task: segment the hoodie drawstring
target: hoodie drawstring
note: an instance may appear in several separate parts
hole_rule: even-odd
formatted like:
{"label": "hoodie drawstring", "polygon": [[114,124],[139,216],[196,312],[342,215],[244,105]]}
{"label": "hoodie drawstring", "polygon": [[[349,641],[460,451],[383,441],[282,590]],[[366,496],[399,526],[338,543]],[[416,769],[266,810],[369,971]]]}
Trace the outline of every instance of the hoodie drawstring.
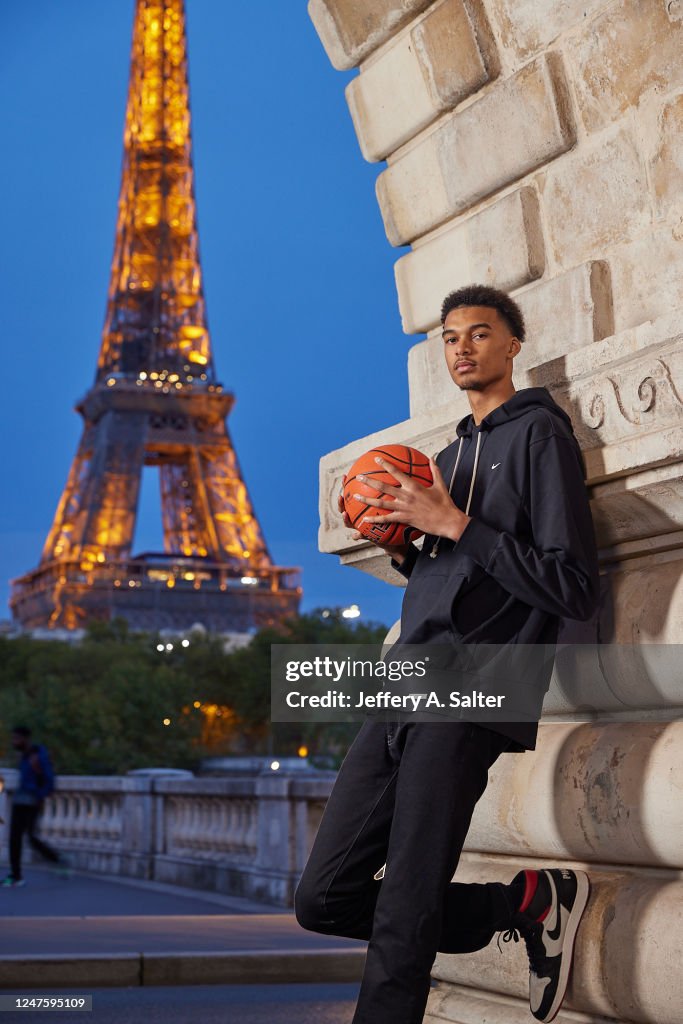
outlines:
{"label": "hoodie drawstring", "polygon": [[[481,431],[478,431],[474,462],[467,504],[464,513],[468,516],[473,496],[475,481],[478,465],[481,436]],[[451,494],[462,450],[462,444],[464,439],[461,435],[460,439],[456,459],[448,489],[450,495]],[[437,555],[439,542],[441,538],[437,537],[430,553],[430,558],[435,558]]]}

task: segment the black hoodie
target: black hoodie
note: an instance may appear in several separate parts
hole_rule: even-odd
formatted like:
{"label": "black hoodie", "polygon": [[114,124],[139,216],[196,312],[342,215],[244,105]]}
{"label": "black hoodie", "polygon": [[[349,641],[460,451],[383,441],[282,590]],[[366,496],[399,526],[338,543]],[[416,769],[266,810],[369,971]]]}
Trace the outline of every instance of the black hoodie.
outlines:
{"label": "black hoodie", "polygon": [[[476,425],[471,414],[457,424],[457,439],[439,454],[436,460],[456,505],[472,517],[458,542],[427,535],[421,551],[412,546],[402,566],[393,565],[409,579],[403,602],[399,644],[556,644],[560,617],[588,620],[597,606],[599,591],[597,551],[581,453],[569,418],[543,387],[520,390]],[[538,725],[532,722],[489,723],[485,726],[510,737],[515,750],[534,749]],[[546,691],[552,665],[538,684]]]}

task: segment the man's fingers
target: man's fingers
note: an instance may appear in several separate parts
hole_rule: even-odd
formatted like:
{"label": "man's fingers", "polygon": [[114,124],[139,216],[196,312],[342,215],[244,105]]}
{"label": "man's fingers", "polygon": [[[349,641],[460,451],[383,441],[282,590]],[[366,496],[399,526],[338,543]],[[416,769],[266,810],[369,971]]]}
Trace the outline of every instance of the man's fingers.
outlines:
{"label": "man's fingers", "polygon": [[391,462],[377,456],[375,460],[380,467],[388,472],[397,480],[399,485],[402,486],[411,483],[411,477]]}
{"label": "man's fingers", "polygon": [[375,507],[381,508],[394,509],[396,504],[395,499],[391,498],[384,499],[382,498],[374,498],[363,495],[354,495],[360,502]]}
{"label": "man's fingers", "polygon": [[391,522],[400,522],[409,525],[405,518],[405,514],[398,512],[391,512],[387,514],[368,516],[363,517],[362,522],[378,523]]}
{"label": "man's fingers", "polygon": [[440,485],[445,491],[446,485],[443,476],[434,458],[429,455],[429,464],[433,479],[433,486],[439,487]]}
{"label": "man's fingers", "polygon": [[[357,479],[366,486],[368,486],[380,493],[384,493],[398,495],[401,486],[395,486],[376,479],[363,474],[358,474]],[[361,496],[361,500],[365,500],[365,496]]]}

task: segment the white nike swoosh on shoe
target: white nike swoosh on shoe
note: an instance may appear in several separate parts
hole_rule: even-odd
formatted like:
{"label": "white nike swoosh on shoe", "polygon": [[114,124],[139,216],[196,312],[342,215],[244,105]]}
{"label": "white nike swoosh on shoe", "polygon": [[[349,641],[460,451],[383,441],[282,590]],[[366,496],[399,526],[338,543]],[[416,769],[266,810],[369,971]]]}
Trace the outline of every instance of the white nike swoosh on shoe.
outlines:
{"label": "white nike swoosh on shoe", "polygon": [[545,926],[542,939],[547,956],[556,956],[560,954],[562,950],[564,938],[567,922],[570,916],[570,912],[564,905],[560,905],[560,924],[558,934],[556,938],[551,938],[547,933]]}

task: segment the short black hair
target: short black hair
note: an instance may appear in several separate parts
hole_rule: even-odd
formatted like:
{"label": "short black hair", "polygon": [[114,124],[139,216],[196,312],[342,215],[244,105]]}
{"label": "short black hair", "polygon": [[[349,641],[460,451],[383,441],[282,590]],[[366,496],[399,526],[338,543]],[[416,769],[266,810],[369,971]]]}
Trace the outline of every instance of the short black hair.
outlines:
{"label": "short black hair", "polygon": [[26,738],[31,737],[32,733],[31,729],[27,726],[23,725],[17,725],[12,728],[11,732],[14,734],[20,735]]}
{"label": "short black hair", "polygon": [[454,309],[462,307],[479,306],[494,308],[506,322],[513,334],[522,343],[525,339],[525,326],[523,314],[517,303],[505,292],[485,285],[473,284],[461,288],[448,294],[442,303],[441,314],[441,324],[443,325],[448,314]]}

